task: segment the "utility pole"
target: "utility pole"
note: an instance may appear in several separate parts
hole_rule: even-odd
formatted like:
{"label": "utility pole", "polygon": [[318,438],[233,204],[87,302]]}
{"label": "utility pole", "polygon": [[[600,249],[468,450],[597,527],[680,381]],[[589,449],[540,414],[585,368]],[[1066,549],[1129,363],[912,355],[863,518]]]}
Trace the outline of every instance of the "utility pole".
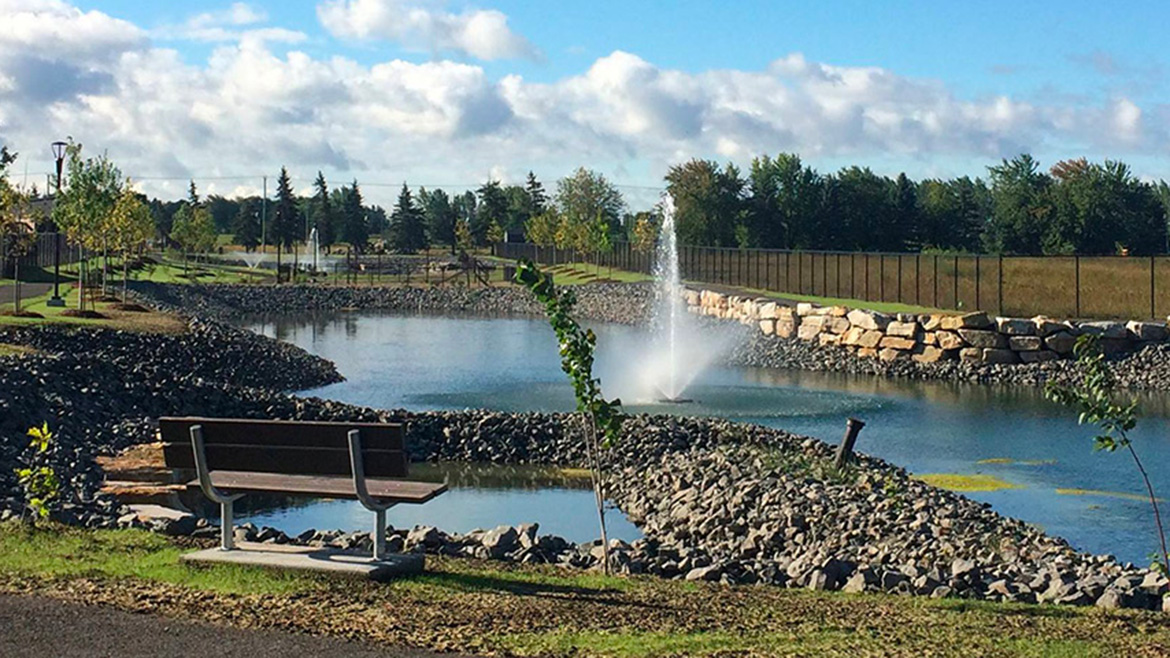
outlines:
{"label": "utility pole", "polygon": [[262,202],[261,225],[262,241],[261,250],[261,254],[264,254],[266,249],[266,216],[267,194],[267,176],[263,176],[263,189]]}

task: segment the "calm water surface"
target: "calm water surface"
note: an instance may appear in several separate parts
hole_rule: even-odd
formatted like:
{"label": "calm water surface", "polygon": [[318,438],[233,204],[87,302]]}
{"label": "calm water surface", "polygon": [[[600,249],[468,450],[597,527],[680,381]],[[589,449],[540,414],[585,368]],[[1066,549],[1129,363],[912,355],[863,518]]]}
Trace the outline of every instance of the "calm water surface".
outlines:
{"label": "calm water surface", "polygon": [[[776,427],[837,443],[848,415],[866,420],[858,448],[919,473],[989,473],[1012,483],[1017,488],[968,494],[1007,515],[1020,518],[1066,538],[1079,548],[1145,564],[1157,546],[1148,502],[1141,501],[1142,483],[1127,455],[1093,453],[1090,429],[1077,426],[1073,414],[1044,400],[1039,391],[936,383],[912,383],[833,374],[718,367],[703,373],[687,393],[697,403],[685,406],[640,404],[621,389],[649,338],[640,328],[598,325],[598,371],[609,395],[622,395],[629,410],[721,416]],[[402,407],[416,410],[482,408],[510,411],[571,410],[572,394],[559,367],[555,338],[543,320],[358,314],[343,314],[324,317],[268,320],[251,325],[254,330],[287,341],[335,362],[347,380],[306,394],[380,408]],[[423,522],[456,531],[530,521],[541,522],[542,529],[580,542],[597,536],[591,493],[562,483],[488,487],[466,480],[446,495],[418,508],[401,507],[391,512],[390,522],[401,527]],[[1146,414],[1133,438],[1153,474],[1158,491],[1170,491],[1170,397],[1143,398]],[[273,524],[291,533],[307,527],[364,528],[370,515],[350,502],[321,502],[263,513],[251,520]],[[635,539],[638,530],[613,513],[614,536]]]}

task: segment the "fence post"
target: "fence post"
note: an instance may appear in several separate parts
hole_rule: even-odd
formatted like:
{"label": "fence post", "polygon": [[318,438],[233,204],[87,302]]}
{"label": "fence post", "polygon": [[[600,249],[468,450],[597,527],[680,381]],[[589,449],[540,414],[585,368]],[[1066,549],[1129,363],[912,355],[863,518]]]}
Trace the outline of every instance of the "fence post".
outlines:
{"label": "fence post", "polygon": [[958,287],[959,261],[959,256],[954,256],[953,261],[953,304],[955,309],[958,310],[959,308]]}
{"label": "fence post", "polygon": [[1150,315],[1151,319],[1156,319],[1155,288],[1155,257],[1151,254],[1150,261]]}
{"label": "fence post", "polygon": [[1074,277],[1075,299],[1075,309],[1074,316],[1078,318],[1081,316],[1080,303],[1080,268],[1079,255],[1074,255]]}
{"label": "fence post", "polygon": [[998,257],[997,276],[998,281],[997,284],[997,296],[1000,316],[1005,314],[1005,307],[1003,297],[1003,256],[1001,253]]}
{"label": "fence post", "polygon": [[937,254],[933,256],[933,275],[932,279],[933,289],[933,305],[935,308],[939,308],[938,295],[938,267],[939,257]]}
{"label": "fence post", "polygon": [[915,253],[915,305],[921,306],[920,293],[920,253]]}
{"label": "fence post", "polygon": [[901,252],[897,256],[897,286],[898,290],[897,297],[899,303],[903,303],[903,267],[902,262],[903,258]]}
{"label": "fence post", "polygon": [[836,266],[836,296],[839,298],[841,295],[840,277],[841,275],[841,254],[838,252],[835,257],[836,257],[835,268]]}
{"label": "fence post", "polygon": [[828,253],[822,253],[822,288],[824,296],[828,296],[827,275],[828,268],[827,267],[827,263]]}
{"label": "fence post", "polygon": [[869,253],[865,251],[864,258],[864,299],[869,302],[870,298],[870,291],[869,274],[870,270],[869,263]]}
{"label": "fence post", "polygon": [[974,311],[978,311],[981,310],[980,290],[981,258],[978,254],[975,257],[975,306]]}
{"label": "fence post", "polygon": [[885,302],[884,283],[884,260],[885,254],[880,252],[879,257],[879,302]]}

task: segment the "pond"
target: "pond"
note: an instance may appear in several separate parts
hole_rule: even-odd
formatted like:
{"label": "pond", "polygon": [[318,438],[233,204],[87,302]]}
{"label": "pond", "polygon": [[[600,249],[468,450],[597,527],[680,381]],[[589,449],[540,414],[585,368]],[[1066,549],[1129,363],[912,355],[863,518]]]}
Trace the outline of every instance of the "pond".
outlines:
{"label": "pond", "polygon": [[[986,474],[1010,484],[1011,488],[966,493],[1006,515],[1020,518],[1067,539],[1078,548],[1145,565],[1158,544],[1140,478],[1127,455],[1094,453],[1090,428],[1077,426],[1074,414],[1045,400],[1039,390],[940,383],[907,382],[834,374],[715,366],[701,374],[686,394],[695,404],[663,405],[626,398],[628,411],[714,415],[780,428],[837,443],[850,415],[866,421],[857,449],[898,464],[917,474]],[[256,331],[290,342],[334,362],[348,380],[305,393],[377,408],[440,409],[485,408],[506,411],[558,411],[572,409],[572,394],[559,367],[555,338],[545,322],[534,319],[396,315],[365,313],[267,320],[249,325]],[[424,506],[399,512],[398,526],[424,523],[459,532],[506,523],[538,521],[543,529],[579,542],[598,536],[591,493],[562,483],[536,489],[511,486],[503,476],[494,488],[465,485]],[[593,326],[598,336],[598,372],[609,395],[622,395],[622,383],[649,340],[643,329],[611,325]],[[1170,462],[1170,396],[1146,396],[1135,440],[1160,492],[1170,491],[1170,474],[1158,467]],[[353,503],[319,502],[300,507],[270,510],[253,519],[292,532],[301,527],[364,529],[368,517]],[[638,531],[618,514],[611,514],[618,538],[635,539]]]}

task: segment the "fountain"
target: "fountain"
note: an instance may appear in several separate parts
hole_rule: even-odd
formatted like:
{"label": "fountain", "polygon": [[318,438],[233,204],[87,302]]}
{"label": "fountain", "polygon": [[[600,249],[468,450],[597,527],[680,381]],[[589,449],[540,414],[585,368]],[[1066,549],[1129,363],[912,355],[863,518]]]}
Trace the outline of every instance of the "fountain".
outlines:
{"label": "fountain", "polygon": [[664,195],[662,202],[662,222],[657,243],[654,272],[655,282],[654,333],[650,354],[639,365],[642,387],[639,398],[652,400],[657,403],[680,404],[694,402],[684,395],[695,379],[726,347],[724,339],[709,334],[703,335],[694,316],[687,312],[684,304],[673,201],[669,195]]}
{"label": "fountain", "polygon": [[309,235],[306,247],[308,251],[307,256],[311,256],[311,265],[306,262],[306,267],[311,267],[310,272],[317,272],[319,268],[324,265],[320,258],[320,251],[318,230],[315,226],[311,231]]}
{"label": "fountain", "polygon": [[232,255],[245,263],[249,269],[255,270],[265,259],[265,254],[262,252],[233,252]]}

